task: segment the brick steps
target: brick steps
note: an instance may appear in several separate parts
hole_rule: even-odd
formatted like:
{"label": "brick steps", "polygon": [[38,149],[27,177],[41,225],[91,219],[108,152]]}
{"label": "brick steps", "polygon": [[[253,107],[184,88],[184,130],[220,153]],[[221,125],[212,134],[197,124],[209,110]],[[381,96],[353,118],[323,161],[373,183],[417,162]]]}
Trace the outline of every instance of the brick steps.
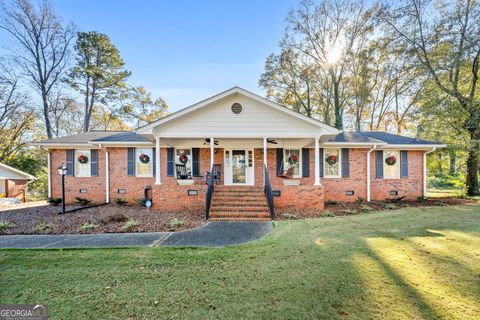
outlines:
{"label": "brick steps", "polygon": [[211,221],[271,221],[266,200],[264,195],[263,188],[247,186],[217,186],[214,191],[209,219]]}

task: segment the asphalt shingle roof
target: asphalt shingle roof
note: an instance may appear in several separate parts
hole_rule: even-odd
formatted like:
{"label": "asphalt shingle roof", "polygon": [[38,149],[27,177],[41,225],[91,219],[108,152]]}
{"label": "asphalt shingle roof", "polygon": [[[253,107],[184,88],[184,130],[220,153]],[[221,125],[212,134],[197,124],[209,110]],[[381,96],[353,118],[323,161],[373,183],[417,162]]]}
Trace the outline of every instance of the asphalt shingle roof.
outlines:
{"label": "asphalt shingle roof", "polygon": [[385,143],[395,145],[406,145],[410,144],[419,145],[432,145],[440,143],[425,140],[392,134],[384,132],[342,132],[334,137],[327,140],[326,142],[353,143]]}
{"label": "asphalt shingle roof", "polygon": [[89,132],[72,135],[56,138],[44,140],[36,143],[37,144],[61,144],[65,143],[76,144],[87,144],[92,141],[99,142],[140,142],[151,141],[143,135],[139,135],[132,131],[91,131]]}

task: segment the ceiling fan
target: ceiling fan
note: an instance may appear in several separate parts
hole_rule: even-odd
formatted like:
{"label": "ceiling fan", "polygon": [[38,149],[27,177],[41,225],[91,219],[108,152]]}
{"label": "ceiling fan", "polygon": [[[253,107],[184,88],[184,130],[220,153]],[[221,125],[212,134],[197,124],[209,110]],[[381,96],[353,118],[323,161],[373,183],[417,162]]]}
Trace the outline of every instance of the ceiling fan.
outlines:
{"label": "ceiling fan", "polygon": [[[211,140],[210,138],[206,138],[204,144],[205,145],[209,145]],[[219,143],[219,141],[218,140],[214,140],[214,145],[218,145]]]}
{"label": "ceiling fan", "polygon": [[278,142],[274,139],[268,139],[267,137],[267,142],[271,144],[277,144]]}

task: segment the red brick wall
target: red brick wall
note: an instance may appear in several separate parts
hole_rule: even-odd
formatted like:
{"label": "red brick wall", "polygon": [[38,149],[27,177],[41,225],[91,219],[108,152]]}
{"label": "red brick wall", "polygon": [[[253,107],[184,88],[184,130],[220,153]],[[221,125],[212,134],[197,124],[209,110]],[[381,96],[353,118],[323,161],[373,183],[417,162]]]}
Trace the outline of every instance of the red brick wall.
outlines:
{"label": "red brick wall", "polygon": [[[206,188],[203,173],[210,170],[210,148],[200,148],[200,172],[202,177],[194,177],[195,184],[191,186],[179,186],[175,177],[167,177],[167,148],[161,148],[161,179],[162,185],[156,186],[154,177],[129,177],[127,173],[127,148],[109,148],[110,166],[110,198],[113,203],[113,198],[124,198],[132,202],[144,197],[144,190],[146,186],[152,186],[154,207],[162,211],[197,210],[204,210]],[[296,208],[300,207],[318,209],[323,208],[323,200],[350,201],[356,201],[358,197],[366,198],[366,165],[367,149],[350,149],[350,176],[346,178],[321,178],[322,187],[314,186],[314,150],[310,148],[310,176],[305,178],[299,178],[300,186],[284,186],[284,179],[277,177],[276,162],[276,149],[268,149],[267,159],[269,174],[273,189],[282,191],[282,196],[274,198],[277,208]],[[411,199],[416,198],[422,194],[423,185],[422,172],[423,151],[409,151],[409,177],[400,179],[375,179],[375,154],[371,153],[371,174],[372,200],[381,200],[386,198],[395,197],[390,195],[390,190],[398,190],[400,196],[405,196]],[[98,150],[98,176],[85,178],[79,177],[66,177],[66,196],[67,202],[73,202],[75,196],[85,197],[97,203],[103,203],[105,199],[105,150]],[[52,197],[61,197],[61,181],[56,169],[66,158],[66,150],[51,150],[51,167]],[[263,186],[263,148],[256,148],[254,152],[255,185],[259,187]],[[224,150],[219,147],[214,155],[215,163],[223,164]],[[187,196],[187,190],[198,190],[199,196]],[[346,190],[354,190],[355,196],[346,195]],[[119,194],[118,189],[126,189],[126,194]],[[80,193],[78,189],[87,189],[87,193]]]}

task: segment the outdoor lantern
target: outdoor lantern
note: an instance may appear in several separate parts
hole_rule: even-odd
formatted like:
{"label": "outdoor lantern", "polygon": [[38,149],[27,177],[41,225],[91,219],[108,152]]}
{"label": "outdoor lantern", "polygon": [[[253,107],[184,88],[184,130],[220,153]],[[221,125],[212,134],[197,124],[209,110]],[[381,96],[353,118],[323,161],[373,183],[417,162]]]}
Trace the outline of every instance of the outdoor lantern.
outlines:
{"label": "outdoor lantern", "polygon": [[67,166],[66,168],[65,164],[62,163],[58,168],[58,170],[57,168],[59,174],[63,176],[65,176],[67,173]]}

